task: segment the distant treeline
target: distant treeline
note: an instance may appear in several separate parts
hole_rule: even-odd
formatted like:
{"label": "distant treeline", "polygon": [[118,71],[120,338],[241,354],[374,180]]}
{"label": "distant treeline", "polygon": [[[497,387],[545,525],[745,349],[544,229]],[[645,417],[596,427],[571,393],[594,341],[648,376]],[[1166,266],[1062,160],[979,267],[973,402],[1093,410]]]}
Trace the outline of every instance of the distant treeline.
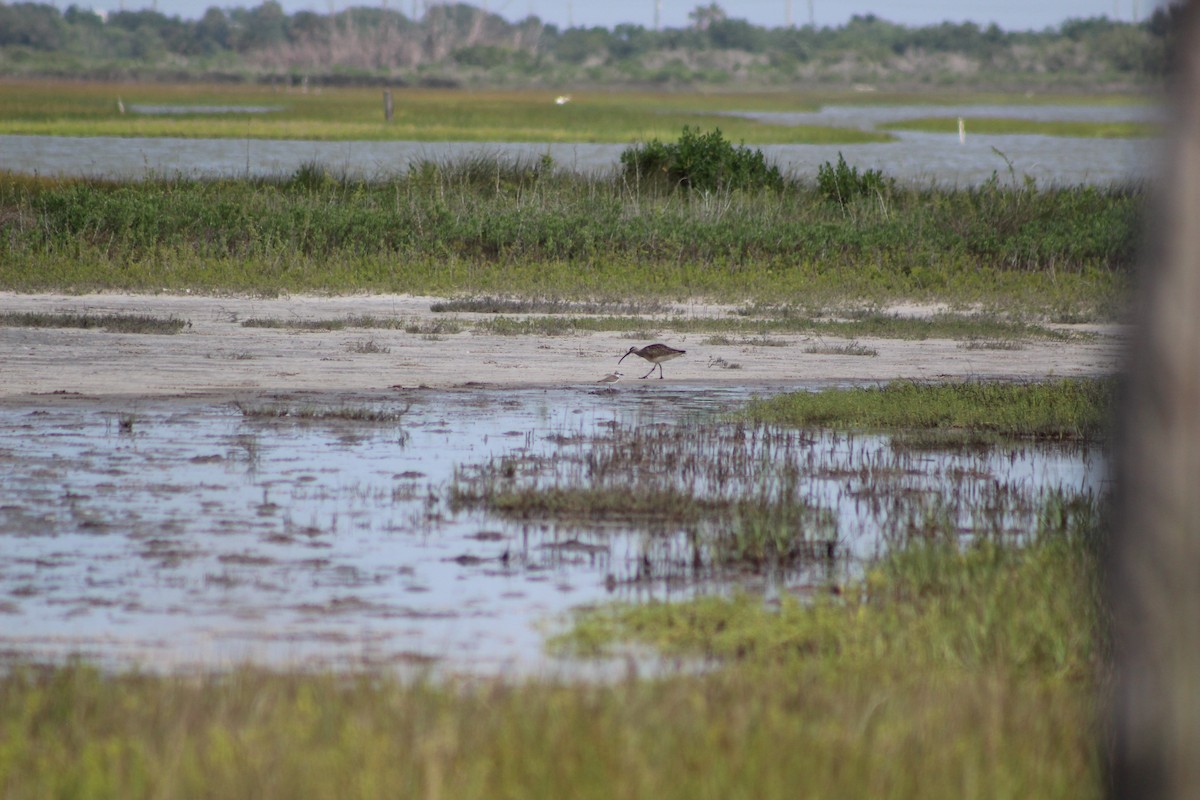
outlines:
{"label": "distant treeline", "polygon": [[219,78],[238,80],[305,79],[321,82],[548,85],[566,81],[652,85],[721,84],[782,84],[799,80],[901,84],[1059,87],[1110,85],[1136,86],[1156,82],[1170,70],[1177,5],[1168,5],[1137,24],[1103,18],[1074,19],[1041,31],[1009,31],[968,22],[915,27],[894,24],[873,15],[855,16],[842,27],[761,27],[728,15],[716,2],[693,9],[688,27],[654,30],[638,25],[561,29],[532,16],[516,22],[463,3],[430,5],[418,19],[387,7],[357,7],[326,15],[304,10],[288,16],[276,1],[254,7],[211,8],[194,21],[149,10],[111,12],[104,16],[71,4],[65,11],[44,2],[0,5],[0,76]]}

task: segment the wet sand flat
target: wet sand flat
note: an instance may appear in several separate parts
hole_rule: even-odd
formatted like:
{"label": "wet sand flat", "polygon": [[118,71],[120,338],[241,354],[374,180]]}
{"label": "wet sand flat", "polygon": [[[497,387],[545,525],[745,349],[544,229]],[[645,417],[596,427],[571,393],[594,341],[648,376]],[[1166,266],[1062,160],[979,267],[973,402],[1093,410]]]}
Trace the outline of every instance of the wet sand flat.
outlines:
{"label": "wet sand flat", "polygon": [[[104,294],[76,295],[24,295],[1,293],[0,313],[134,314],[184,319],[189,327],[174,335],[112,333],[91,329],[0,327],[0,399],[68,392],[99,396],[235,395],[276,390],[337,391],[381,390],[391,387],[551,387],[589,384],[610,373],[630,346],[650,343],[618,332],[582,333],[559,336],[499,335],[472,332],[470,323],[489,315],[432,313],[430,297],[384,296],[250,298]],[[804,353],[807,347],[846,340],[771,333],[771,339],[782,346],[761,347],[742,344],[704,344],[709,335],[660,332],[657,339],[689,352],[668,365],[664,380],[708,385],[781,388],[800,383],[986,378],[1039,379],[1110,374],[1116,370],[1122,345],[1119,328],[1088,326],[1100,336],[1065,341],[1029,340],[1016,350],[966,349],[953,340],[854,339],[877,356]],[[395,328],[351,328],[317,331],[242,326],[247,319],[314,321],[366,316],[409,321],[413,327],[454,319],[465,324],[462,332],[431,337]],[[733,308],[691,302],[673,307],[665,316],[727,316]],[[625,380],[635,380],[649,364],[625,362]],[[896,309],[903,313],[924,313],[925,309]]]}

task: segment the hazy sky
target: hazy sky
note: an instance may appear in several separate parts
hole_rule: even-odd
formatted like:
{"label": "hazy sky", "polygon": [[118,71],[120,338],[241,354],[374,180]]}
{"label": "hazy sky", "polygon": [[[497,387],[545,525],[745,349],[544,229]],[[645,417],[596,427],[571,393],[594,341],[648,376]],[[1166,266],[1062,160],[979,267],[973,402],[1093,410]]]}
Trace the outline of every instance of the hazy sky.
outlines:
{"label": "hazy sky", "polygon": [[[924,25],[946,21],[973,21],[985,26],[993,21],[1006,30],[1041,30],[1070,18],[1104,16],[1127,20],[1146,17],[1159,0],[1011,0],[1007,2],[919,0],[909,2],[874,0],[793,0],[741,0],[719,3],[731,16],[765,26],[784,25],[790,8],[792,22],[801,25],[813,20],[819,26],[837,26],[845,23],[852,15],[872,13],[887,20],[908,25]],[[533,14],[560,27],[578,25],[611,27],[621,23],[634,23],[650,28],[654,26],[656,0],[476,0],[472,3],[513,20]],[[58,0],[61,7],[71,2],[98,10],[134,9],[156,7],[162,13],[197,19],[209,5],[256,7],[262,0],[156,0],[82,0]],[[678,28],[688,25],[688,13],[700,4],[697,0],[657,0],[660,26]],[[366,0],[278,0],[288,14],[305,9],[325,13],[332,9],[375,4]],[[419,15],[427,0],[374,0],[411,15],[415,7]]]}

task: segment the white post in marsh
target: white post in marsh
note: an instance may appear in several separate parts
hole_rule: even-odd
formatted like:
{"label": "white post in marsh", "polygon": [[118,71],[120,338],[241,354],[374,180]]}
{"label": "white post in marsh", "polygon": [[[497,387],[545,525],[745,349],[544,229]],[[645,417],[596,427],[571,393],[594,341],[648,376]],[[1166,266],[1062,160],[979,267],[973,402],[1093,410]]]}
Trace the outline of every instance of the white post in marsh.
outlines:
{"label": "white post in marsh", "polygon": [[1172,88],[1173,112],[1163,179],[1152,209],[1137,300],[1136,327],[1128,358],[1116,456],[1117,506],[1107,562],[1108,595],[1112,604],[1116,677],[1110,709],[1112,744],[1109,762],[1112,798],[1195,798],[1200,790],[1200,0],[1190,0],[1183,18],[1177,44],[1179,61]]}

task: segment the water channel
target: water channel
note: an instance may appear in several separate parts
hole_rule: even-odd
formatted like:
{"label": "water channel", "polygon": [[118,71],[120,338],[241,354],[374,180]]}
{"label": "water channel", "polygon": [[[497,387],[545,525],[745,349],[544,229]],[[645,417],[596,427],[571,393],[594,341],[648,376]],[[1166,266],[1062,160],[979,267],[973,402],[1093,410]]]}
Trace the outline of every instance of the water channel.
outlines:
{"label": "water channel", "polygon": [[[814,177],[820,164],[836,162],[839,154],[859,169],[879,169],[898,180],[922,185],[975,186],[995,175],[1005,182],[1030,176],[1043,185],[1098,185],[1150,179],[1156,172],[1157,140],[1085,138],[1033,135],[988,135],[972,133],[970,119],[988,116],[1099,122],[1160,120],[1163,112],[1155,106],[831,106],[814,113],[745,113],[740,115],[784,123],[882,129],[888,122],[920,116],[965,117],[967,136],[960,142],[955,124],[944,133],[895,132],[896,140],[884,143],[827,145],[762,145],[765,156],[792,175]],[[4,169],[27,174],[143,179],[149,176],[223,177],[289,175],[306,163],[317,162],[341,174],[380,178],[404,172],[412,163],[427,160],[445,163],[480,153],[532,161],[548,153],[561,168],[599,174],[615,168],[625,144],[508,143],[379,141],[329,142],[295,140],[0,136],[0,164]]]}

